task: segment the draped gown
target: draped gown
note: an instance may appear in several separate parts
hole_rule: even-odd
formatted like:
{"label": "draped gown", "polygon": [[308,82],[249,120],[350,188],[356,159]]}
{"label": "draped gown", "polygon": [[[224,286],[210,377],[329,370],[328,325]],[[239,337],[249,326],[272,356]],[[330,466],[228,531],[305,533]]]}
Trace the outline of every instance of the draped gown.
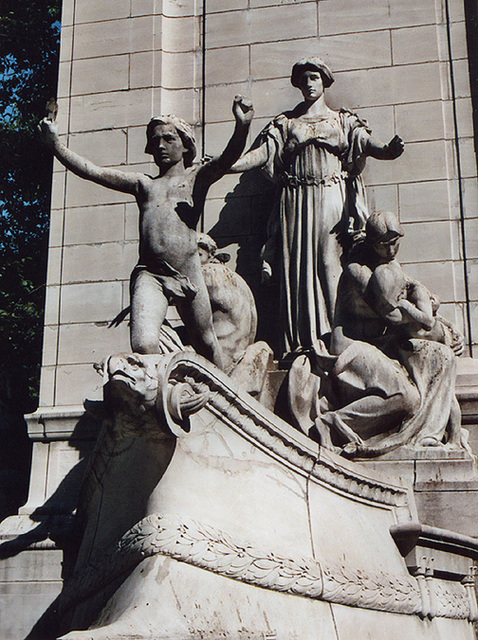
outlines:
{"label": "draped gown", "polygon": [[331,329],[335,306],[338,281],[342,270],[341,259],[343,250],[342,245],[348,233],[362,229],[368,216],[363,184],[359,175],[365,165],[365,149],[371,133],[366,123],[353,113],[343,110],[336,112],[330,110],[324,117],[311,121],[295,117],[294,111],[279,115],[263,130],[260,141],[267,143],[268,159],[264,168],[269,177],[281,185],[280,205],[274,225],[278,239],[277,246],[281,246],[281,298],[280,302],[283,345],[284,353],[311,347],[319,337]]}

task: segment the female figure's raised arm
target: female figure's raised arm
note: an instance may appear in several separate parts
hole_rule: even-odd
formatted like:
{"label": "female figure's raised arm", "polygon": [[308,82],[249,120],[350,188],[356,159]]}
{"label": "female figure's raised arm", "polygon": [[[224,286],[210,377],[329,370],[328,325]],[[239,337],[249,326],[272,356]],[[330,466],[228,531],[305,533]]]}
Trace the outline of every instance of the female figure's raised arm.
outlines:
{"label": "female figure's raised arm", "polygon": [[247,152],[229,169],[229,173],[238,173],[250,170],[256,168],[261,168],[267,163],[269,153],[267,141],[264,141],[261,145]]}
{"label": "female figure's raised arm", "polygon": [[45,118],[39,123],[39,129],[44,141],[52,150],[56,158],[68,169],[80,177],[91,181],[106,187],[133,195],[137,196],[140,180],[140,174],[134,173],[127,173],[117,170],[100,167],[67,148],[59,139],[57,125],[50,120]]}
{"label": "female figure's raised arm", "polygon": [[398,158],[403,153],[404,147],[403,140],[396,134],[387,145],[372,137],[369,138],[366,147],[365,154],[376,159],[385,160],[392,160]]}

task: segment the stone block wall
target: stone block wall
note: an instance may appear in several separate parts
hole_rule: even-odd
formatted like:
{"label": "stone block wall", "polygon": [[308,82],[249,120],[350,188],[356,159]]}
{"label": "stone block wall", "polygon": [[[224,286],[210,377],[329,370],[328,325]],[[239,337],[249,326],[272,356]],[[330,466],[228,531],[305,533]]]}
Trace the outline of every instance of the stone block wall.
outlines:
{"label": "stone block wall", "polygon": [[[406,233],[400,253],[402,264],[442,298],[444,314],[468,331],[467,308],[471,316],[472,342],[478,343],[478,296],[477,189],[463,0],[353,0],[209,0],[205,3],[167,0],[64,0],[59,92],[59,125],[67,145],[95,162],[132,171],[155,171],[144,151],[146,122],[157,113],[176,113],[196,126],[199,154],[220,153],[232,131],[232,96],[240,92],[253,98],[256,114],[250,141],[272,117],[300,101],[300,93],[289,84],[291,65],[302,56],[320,54],[334,70],[337,82],[326,93],[331,108],[348,107],[368,119],[376,136],[385,141],[398,132],[406,141],[405,155],[393,162],[369,161],[365,174],[370,208],[398,210]],[[54,174],[41,407],[74,405],[99,396],[101,383],[91,364],[110,353],[129,349],[127,323],[109,329],[110,322],[128,305],[128,278],[137,254],[137,212],[131,198],[82,181],[56,165]],[[274,290],[264,292],[259,285],[259,255],[271,202],[270,186],[262,177],[251,175],[225,177],[211,189],[202,227],[233,255],[239,271],[249,280],[262,306],[273,310]]]}

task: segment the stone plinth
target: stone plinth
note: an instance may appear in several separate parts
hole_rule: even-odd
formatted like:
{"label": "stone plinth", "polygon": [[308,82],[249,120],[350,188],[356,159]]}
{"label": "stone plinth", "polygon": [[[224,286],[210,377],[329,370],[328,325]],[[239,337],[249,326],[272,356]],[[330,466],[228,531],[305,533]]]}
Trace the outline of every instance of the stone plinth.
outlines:
{"label": "stone plinth", "polygon": [[420,521],[431,526],[452,530],[470,536],[478,536],[478,506],[478,475],[474,457],[465,451],[440,451],[424,447],[422,451],[407,452],[402,450],[388,454],[375,461],[358,461],[359,465],[365,469],[378,472],[385,478],[400,480],[414,491]]}
{"label": "stone plinth", "polygon": [[[125,384],[112,369],[110,380],[117,401],[107,413],[81,496],[82,540],[75,569],[57,602],[66,639],[78,639],[195,637],[199,633],[217,633],[224,637],[272,635],[295,638],[311,625],[333,639],[365,639],[380,628],[394,640],[406,634],[425,640],[449,633],[461,640],[474,638],[471,623],[477,610],[470,565],[478,552],[478,545],[472,539],[417,524],[413,495],[398,483],[383,482],[375,474],[322,449],[234,386],[230,379],[198,356],[178,353],[160,360],[159,410],[137,411]],[[168,392],[186,380],[193,393],[210,393],[208,404],[186,422],[168,409]],[[420,560],[413,566],[410,552],[428,548],[427,563],[436,557],[436,573]],[[441,537],[441,550],[433,548],[433,536]],[[407,542],[396,546],[391,535]],[[119,400],[121,394],[130,399],[123,406]]]}

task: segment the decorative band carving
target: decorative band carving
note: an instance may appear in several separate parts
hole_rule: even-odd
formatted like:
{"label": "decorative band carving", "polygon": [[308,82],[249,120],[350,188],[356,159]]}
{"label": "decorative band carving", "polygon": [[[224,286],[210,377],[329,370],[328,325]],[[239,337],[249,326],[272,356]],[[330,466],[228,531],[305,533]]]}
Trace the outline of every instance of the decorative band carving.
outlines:
{"label": "decorative band carving", "polygon": [[[151,515],[142,520],[125,534],[114,548],[100,555],[74,575],[67,584],[61,598],[61,608],[65,609],[90,596],[119,576],[131,570],[147,557],[163,555],[235,580],[272,590],[349,606],[410,615],[423,615],[423,597],[417,579],[409,575],[396,576],[382,572],[374,573],[337,564],[328,564],[309,558],[288,558],[269,551],[264,551],[246,543],[239,543],[221,530],[173,515]],[[465,619],[470,615],[468,598],[465,588],[458,583],[448,586],[427,584],[435,601],[436,616]]]}

